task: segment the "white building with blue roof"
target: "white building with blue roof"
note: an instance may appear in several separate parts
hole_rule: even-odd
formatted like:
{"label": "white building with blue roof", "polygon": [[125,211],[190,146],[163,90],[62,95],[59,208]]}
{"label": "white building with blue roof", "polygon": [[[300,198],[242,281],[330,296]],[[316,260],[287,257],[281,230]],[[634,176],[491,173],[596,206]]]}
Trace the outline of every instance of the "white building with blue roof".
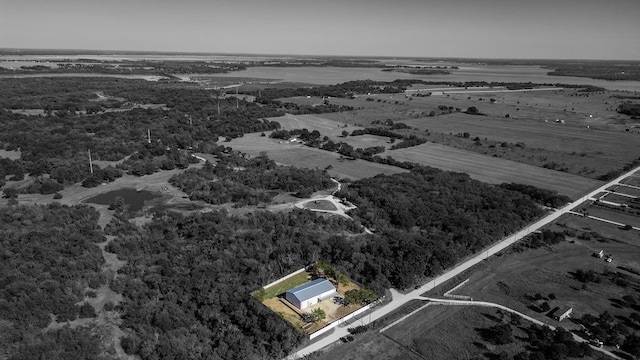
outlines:
{"label": "white building with blue roof", "polygon": [[333,297],[338,294],[332,283],[326,279],[320,278],[297,287],[290,290],[285,293],[285,299],[298,308],[303,309],[319,302]]}

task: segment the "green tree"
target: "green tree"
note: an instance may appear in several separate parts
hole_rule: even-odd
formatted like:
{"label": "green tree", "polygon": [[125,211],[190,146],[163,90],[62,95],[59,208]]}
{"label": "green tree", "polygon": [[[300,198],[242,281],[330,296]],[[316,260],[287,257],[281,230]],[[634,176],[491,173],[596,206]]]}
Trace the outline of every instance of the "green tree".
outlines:
{"label": "green tree", "polygon": [[109,206],[109,210],[122,211],[124,210],[125,202],[123,198],[119,196],[115,196],[111,201]]}
{"label": "green tree", "polygon": [[317,308],[312,311],[313,319],[313,321],[316,322],[324,320],[326,318],[326,314],[325,311],[320,308]]}

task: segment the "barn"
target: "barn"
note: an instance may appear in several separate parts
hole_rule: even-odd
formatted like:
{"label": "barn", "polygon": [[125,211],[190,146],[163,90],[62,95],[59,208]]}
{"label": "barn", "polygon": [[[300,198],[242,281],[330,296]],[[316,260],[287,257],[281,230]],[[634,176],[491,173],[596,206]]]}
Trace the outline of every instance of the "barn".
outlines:
{"label": "barn", "polygon": [[331,282],[326,279],[320,278],[292,289],[285,293],[285,299],[298,308],[303,309],[319,302],[330,298],[337,295],[337,291]]}
{"label": "barn", "polygon": [[558,309],[554,312],[552,316],[555,320],[560,321],[561,321],[569,317],[572,312],[573,309],[570,307],[563,307],[559,309]]}

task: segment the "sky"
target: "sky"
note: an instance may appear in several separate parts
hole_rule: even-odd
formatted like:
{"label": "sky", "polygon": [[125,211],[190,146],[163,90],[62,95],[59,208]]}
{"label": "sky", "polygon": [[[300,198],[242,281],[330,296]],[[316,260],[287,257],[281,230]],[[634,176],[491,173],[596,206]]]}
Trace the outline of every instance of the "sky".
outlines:
{"label": "sky", "polygon": [[31,48],[270,54],[365,56],[500,58],[640,60],[640,0],[273,0],[0,0],[0,48]]}

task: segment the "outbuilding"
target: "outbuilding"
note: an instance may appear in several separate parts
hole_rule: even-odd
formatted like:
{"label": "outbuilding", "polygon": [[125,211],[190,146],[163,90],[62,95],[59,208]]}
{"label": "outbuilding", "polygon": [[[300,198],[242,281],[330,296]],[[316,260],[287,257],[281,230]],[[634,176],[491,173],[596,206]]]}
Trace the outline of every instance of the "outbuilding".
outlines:
{"label": "outbuilding", "polygon": [[558,309],[554,312],[552,316],[555,320],[560,321],[561,321],[569,317],[572,312],[573,309],[570,307],[563,307]]}
{"label": "outbuilding", "polygon": [[308,283],[297,287],[290,290],[285,293],[285,299],[295,306],[299,309],[303,309],[319,302],[333,297],[338,294],[332,283],[326,279],[320,278]]}

